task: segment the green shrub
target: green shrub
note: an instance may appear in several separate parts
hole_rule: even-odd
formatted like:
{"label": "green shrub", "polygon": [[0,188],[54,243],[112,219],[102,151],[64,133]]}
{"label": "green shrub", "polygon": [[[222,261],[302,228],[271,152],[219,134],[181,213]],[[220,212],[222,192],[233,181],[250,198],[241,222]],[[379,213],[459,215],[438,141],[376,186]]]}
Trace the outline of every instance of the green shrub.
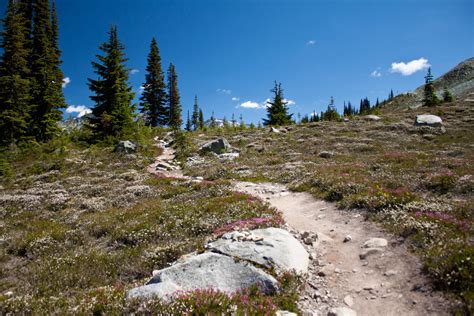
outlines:
{"label": "green shrub", "polygon": [[0,179],[9,179],[13,177],[14,173],[9,163],[6,159],[0,158]]}

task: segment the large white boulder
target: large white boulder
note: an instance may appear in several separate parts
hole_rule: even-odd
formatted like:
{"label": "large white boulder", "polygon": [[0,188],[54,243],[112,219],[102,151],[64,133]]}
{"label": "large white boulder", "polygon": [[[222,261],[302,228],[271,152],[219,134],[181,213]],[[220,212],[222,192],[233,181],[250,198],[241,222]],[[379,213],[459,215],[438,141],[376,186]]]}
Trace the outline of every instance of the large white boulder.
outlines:
{"label": "large white boulder", "polygon": [[256,263],[268,268],[274,268],[277,272],[281,272],[294,270],[298,273],[306,273],[308,269],[309,259],[309,254],[297,239],[286,230],[278,228],[271,227],[269,228],[252,230],[248,232],[231,232],[223,235],[220,239],[208,244],[208,248],[213,251]]}
{"label": "large white boulder", "polygon": [[438,127],[442,125],[442,120],[439,116],[428,114],[424,114],[422,115],[418,115],[416,116],[415,125],[422,126],[427,126]]}
{"label": "large white boulder", "polygon": [[204,254],[194,255],[187,257],[182,261],[175,264],[167,268],[155,272],[153,277],[146,285],[135,288],[129,291],[127,295],[128,298],[150,298],[155,296],[165,299],[172,299],[173,295],[180,292],[211,288],[223,292],[230,293],[256,285],[258,286],[261,291],[267,294],[272,294],[276,292],[278,288],[278,283],[276,279],[262,270],[246,262],[237,261],[231,257],[215,253],[202,253]]}

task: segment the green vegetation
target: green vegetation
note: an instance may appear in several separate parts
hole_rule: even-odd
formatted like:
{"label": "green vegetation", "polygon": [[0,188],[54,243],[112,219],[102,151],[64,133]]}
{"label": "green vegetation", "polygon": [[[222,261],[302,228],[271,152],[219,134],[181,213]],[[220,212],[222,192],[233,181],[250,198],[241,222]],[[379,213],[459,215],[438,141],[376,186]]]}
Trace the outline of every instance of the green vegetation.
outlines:
{"label": "green vegetation", "polygon": [[428,68],[428,71],[426,76],[425,77],[424,96],[423,101],[423,105],[426,106],[430,107],[439,104],[439,100],[436,94],[435,89],[433,85],[433,77],[431,73],[431,68]]}
{"label": "green vegetation", "polygon": [[180,101],[180,97],[178,87],[177,76],[175,66],[171,63],[168,69],[168,90],[169,112],[169,120],[168,124],[171,128],[176,129],[180,129],[182,124],[182,110]]}

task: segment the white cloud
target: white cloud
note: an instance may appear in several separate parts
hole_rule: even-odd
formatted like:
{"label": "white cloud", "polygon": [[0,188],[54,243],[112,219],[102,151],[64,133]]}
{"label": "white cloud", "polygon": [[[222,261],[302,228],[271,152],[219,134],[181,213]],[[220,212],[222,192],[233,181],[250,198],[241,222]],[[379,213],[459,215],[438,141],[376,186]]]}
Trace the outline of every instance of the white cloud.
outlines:
{"label": "white cloud", "polygon": [[79,105],[75,106],[76,105],[70,105],[66,110],[67,113],[77,113],[77,116],[78,118],[90,113],[92,113],[91,109],[83,105]]}
{"label": "white cloud", "polygon": [[131,76],[132,75],[136,74],[140,72],[139,69],[131,69],[130,72]]}
{"label": "white cloud", "polygon": [[289,99],[284,99],[282,100],[288,104],[286,105],[294,105],[297,103],[293,100]]}
{"label": "white cloud", "polygon": [[382,75],[382,73],[377,69],[378,70],[373,70],[375,71],[371,72],[370,76],[375,77],[381,77]]}
{"label": "white cloud", "polygon": [[232,101],[240,101],[240,98],[236,97],[232,97]]}
{"label": "white cloud", "polygon": [[217,89],[216,92],[217,92],[230,95],[232,92],[231,90],[227,89]]}
{"label": "white cloud", "polygon": [[67,86],[71,81],[72,80],[68,77],[64,77],[66,78],[63,78],[62,83],[62,88],[66,88]]}
{"label": "white cloud", "polygon": [[422,57],[422,58],[417,59],[409,62],[408,63],[400,62],[399,63],[395,62],[391,64],[391,72],[394,73],[399,73],[404,76],[408,76],[414,74],[415,72],[429,68],[431,66],[428,62],[428,60]]}
{"label": "white cloud", "polygon": [[310,45],[315,45],[316,43],[316,41],[314,40],[310,40],[305,44]]}
{"label": "white cloud", "polygon": [[261,105],[259,103],[251,101],[247,101],[242,103],[238,106],[245,108],[250,108],[257,109],[261,108]]}

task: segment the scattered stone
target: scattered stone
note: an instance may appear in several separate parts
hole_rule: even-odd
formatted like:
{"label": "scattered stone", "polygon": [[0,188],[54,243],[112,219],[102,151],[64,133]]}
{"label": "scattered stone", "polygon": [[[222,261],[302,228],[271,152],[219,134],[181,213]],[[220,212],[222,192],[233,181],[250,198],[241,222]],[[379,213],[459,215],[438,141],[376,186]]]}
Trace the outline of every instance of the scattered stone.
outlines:
{"label": "scattered stone", "polygon": [[431,140],[430,141],[435,139],[436,136],[432,134],[423,134],[422,137],[427,140]]}
{"label": "scattered stone", "polygon": [[231,147],[228,141],[224,138],[219,138],[219,139],[212,141],[209,142],[203,145],[199,149],[201,153],[206,153],[211,152],[219,155],[225,153],[229,151]]}
{"label": "scattered stone", "polygon": [[354,301],[352,297],[353,296],[348,295],[346,296],[345,296],[343,300],[345,304],[349,306],[350,307],[352,307],[353,303],[354,305]]}
{"label": "scattered stone", "polygon": [[115,148],[115,152],[120,153],[130,154],[136,152],[137,148],[138,147],[136,143],[127,140],[125,141],[121,141],[117,144]]}
{"label": "scattered stone", "polygon": [[276,134],[281,133],[281,131],[273,127],[270,127],[270,128],[269,132],[272,133],[278,133]]}
{"label": "scattered stone", "polygon": [[381,117],[380,117],[376,115],[367,115],[363,117],[365,118],[363,119],[370,121],[377,121],[381,120]]}
{"label": "scattered stone", "polygon": [[344,238],[343,242],[345,243],[351,241],[352,239],[353,238],[349,235],[346,235]]}
{"label": "scattered stone", "polygon": [[392,276],[397,274],[398,272],[394,270],[388,270],[384,272],[384,275],[387,276]]}
{"label": "scattered stone", "polygon": [[226,153],[218,155],[218,158],[222,160],[235,160],[233,159],[238,158],[240,154],[238,153]]}
{"label": "scattered stone", "polygon": [[292,312],[280,310],[278,310],[277,312],[276,310],[275,316],[297,316],[297,314]]}
{"label": "scattered stone", "polygon": [[223,235],[223,237],[207,245],[210,250],[216,252],[257,263],[268,268],[274,268],[278,271],[285,271],[294,270],[299,273],[307,273],[309,262],[309,255],[300,242],[296,239],[287,231],[283,229],[270,227],[271,228],[258,229],[250,231],[250,236],[256,236],[259,238],[244,238],[235,236],[241,232],[231,232]]}
{"label": "scattered stone", "polygon": [[232,258],[227,256],[214,253],[204,253],[197,255],[193,255],[185,258],[182,262],[178,262],[169,267],[156,272],[152,279],[145,285],[130,290],[127,294],[127,298],[149,298],[153,296],[157,296],[164,299],[172,298],[172,295],[178,291],[187,291],[210,288],[229,293],[257,285],[261,291],[268,294],[272,294],[276,292],[278,288],[278,283],[276,279],[262,270],[255,267],[249,263],[239,262]]}
{"label": "scattered stone", "polygon": [[418,115],[416,116],[415,125],[420,126],[427,126],[438,127],[442,126],[442,119],[438,116],[429,114],[425,114],[423,115]]}
{"label": "scattered stone", "polygon": [[334,153],[332,152],[327,151],[323,151],[319,153],[319,157],[324,158],[330,158],[334,156]]}
{"label": "scattered stone", "polygon": [[382,249],[378,248],[366,248],[368,249],[364,249],[359,255],[359,258],[362,260],[366,259],[369,256],[382,253],[383,251]]}
{"label": "scattered stone", "polygon": [[387,240],[383,238],[371,238],[364,243],[362,247],[365,248],[382,248],[387,246],[388,244]]}
{"label": "scattered stone", "polygon": [[357,316],[357,313],[353,310],[349,308],[345,307],[336,307],[338,308],[334,308],[330,309],[327,315],[328,316]]}

